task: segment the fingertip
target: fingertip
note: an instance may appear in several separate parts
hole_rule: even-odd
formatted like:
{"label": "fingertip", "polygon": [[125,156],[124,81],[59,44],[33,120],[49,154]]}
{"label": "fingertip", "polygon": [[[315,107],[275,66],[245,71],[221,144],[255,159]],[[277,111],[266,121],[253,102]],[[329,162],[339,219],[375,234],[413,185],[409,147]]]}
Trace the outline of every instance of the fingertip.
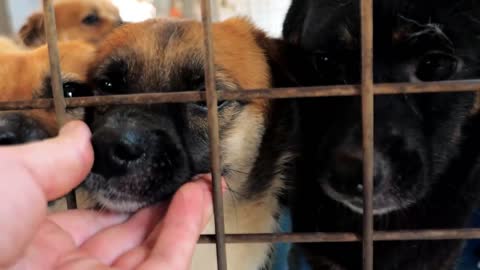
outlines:
{"label": "fingertip", "polygon": [[88,126],[83,122],[78,120],[74,120],[69,122],[63,126],[59,133],[59,138],[67,144],[70,149],[74,147],[71,152],[76,154],[79,164],[83,164],[85,168],[85,171],[89,172],[93,164],[94,158],[94,154],[93,147],[91,143],[91,138],[92,134]]}
{"label": "fingertip", "polygon": [[211,216],[213,212],[213,200],[212,195],[211,182],[203,180],[188,183],[182,187],[179,191],[183,195],[182,197],[190,198],[190,200],[196,200],[198,204],[201,208],[203,212],[202,220],[201,224],[206,225]]}
{"label": "fingertip", "polygon": [[71,135],[79,135],[88,138],[89,140],[91,136],[91,132],[89,128],[83,121],[77,120],[72,120],[74,121],[70,121],[67,123],[60,129],[59,134],[60,136]]}

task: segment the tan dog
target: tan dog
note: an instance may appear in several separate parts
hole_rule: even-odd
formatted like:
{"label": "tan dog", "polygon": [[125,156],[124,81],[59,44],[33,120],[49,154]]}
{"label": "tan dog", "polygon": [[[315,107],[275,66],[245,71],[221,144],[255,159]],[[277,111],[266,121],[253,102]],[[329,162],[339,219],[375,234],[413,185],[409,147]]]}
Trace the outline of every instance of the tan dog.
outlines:
{"label": "tan dog", "polygon": [[[207,110],[204,102],[189,104],[163,104],[144,106],[110,106],[99,110],[93,117],[93,143],[95,150],[95,163],[92,173],[86,181],[86,186],[99,203],[110,210],[133,212],[145,206],[166,200],[184,183],[196,175],[210,171],[207,124]],[[280,207],[279,198],[285,190],[288,164],[292,155],[292,133],[295,129],[292,124],[295,113],[288,101],[259,100],[247,101],[219,101],[223,174],[227,180],[229,188],[225,196],[225,224],[227,233],[271,233],[277,230],[277,219]],[[113,32],[99,47],[97,57],[91,71],[91,81],[95,86],[96,95],[181,91],[197,89],[204,92],[204,65],[203,30],[200,22],[163,20],[158,19],[136,24],[126,25]],[[219,90],[225,91],[267,88],[273,86],[269,63],[271,41],[245,19],[232,19],[213,26],[216,66],[216,83]],[[228,268],[232,270],[258,270],[268,266],[272,245],[265,243],[252,244],[231,244],[227,245]],[[199,245],[194,256],[192,269],[216,269],[215,245]],[[213,218],[204,233],[214,233]]]}
{"label": "tan dog", "polygon": [[0,53],[4,52],[8,52],[19,51],[26,49],[25,47],[15,42],[15,40],[5,36],[0,36]]}
{"label": "tan dog", "polygon": [[[95,43],[100,41],[115,28],[121,24],[121,20],[118,9],[108,0],[56,0],[54,4],[57,31],[59,40],[74,40],[79,39]],[[36,47],[46,43],[43,12],[37,12],[30,16],[19,32],[20,38],[25,45],[29,47]]]}
{"label": "tan dog", "polygon": [[[29,50],[8,51],[0,52],[0,60],[3,64],[0,67],[0,101],[25,100],[30,100],[36,98],[46,98],[51,97],[50,74],[50,70],[48,54],[48,50],[45,45],[37,49]],[[89,95],[89,90],[86,85],[87,67],[93,60],[95,50],[94,46],[84,42],[77,41],[59,43],[59,49],[65,95],[69,97]],[[56,135],[56,120],[53,110],[32,110],[20,112],[25,115],[28,115],[41,123],[49,135]],[[83,116],[83,109],[76,109],[71,111],[70,117],[80,120]]]}

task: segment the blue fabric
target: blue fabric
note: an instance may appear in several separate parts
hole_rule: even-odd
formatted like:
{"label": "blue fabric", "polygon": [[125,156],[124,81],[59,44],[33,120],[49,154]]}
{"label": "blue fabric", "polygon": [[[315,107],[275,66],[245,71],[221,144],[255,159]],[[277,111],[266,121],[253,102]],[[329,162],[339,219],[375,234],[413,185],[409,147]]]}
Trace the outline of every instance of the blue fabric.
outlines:
{"label": "blue fabric", "polygon": [[[288,260],[290,252],[291,245],[287,243],[280,243],[275,245],[274,261],[273,270],[288,270]],[[291,224],[291,220],[290,215],[288,210],[284,210],[280,217],[280,232],[288,233],[292,231]]]}
{"label": "blue fabric", "polygon": [[[308,270],[310,269],[302,256],[293,250],[291,244],[282,243],[275,245],[274,262],[273,270],[289,270],[290,268],[293,270]],[[480,240],[471,240],[467,242],[463,255],[459,260],[456,270],[480,270]],[[289,211],[285,210],[280,217],[280,232],[291,232],[291,220]],[[474,213],[472,218],[471,227],[480,228],[480,209]],[[289,268],[289,264],[290,262],[293,266]],[[289,261],[290,256],[293,258]]]}
{"label": "blue fabric", "polygon": [[[457,270],[476,270],[480,269],[479,265],[480,259],[480,240],[474,239],[476,240],[471,240],[467,242],[462,258],[460,258],[457,266]],[[472,217],[471,227],[480,228],[480,210],[477,210]]]}
{"label": "blue fabric", "polygon": [[[275,245],[274,261],[273,270],[287,270],[291,269],[298,270],[308,270],[310,269],[301,255],[296,252],[292,251],[292,245],[288,243],[280,243]],[[280,219],[280,232],[288,233],[292,231],[290,212],[286,210],[281,213]],[[294,265],[289,268],[289,264]]]}

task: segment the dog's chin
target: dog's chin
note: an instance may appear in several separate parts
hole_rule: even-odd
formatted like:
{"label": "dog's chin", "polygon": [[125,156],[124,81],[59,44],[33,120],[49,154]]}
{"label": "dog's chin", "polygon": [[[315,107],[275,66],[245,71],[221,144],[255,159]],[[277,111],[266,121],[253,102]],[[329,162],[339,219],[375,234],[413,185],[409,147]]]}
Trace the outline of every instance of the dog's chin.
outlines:
{"label": "dog's chin", "polygon": [[[101,184],[106,182],[105,178],[99,174],[91,173],[87,178],[84,184],[85,188],[89,191],[93,198],[100,208],[115,212],[132,213],[137,211],[149,205],[150,204],[146,201],[119,190],[115,188],[110,186],[106,186]],[[108,180],[113,181],[113,178]]]}
{"label": "dog's chin", "polygon": [[[384,215],[407,208],[416,202],[415,200],[405,199],[400,199],[396,196],[387,192],[383,193],[375,194],[373,200],[373,215],[378,216]],[[353,212],[357,214],[363,214],[364,210],[363,197],[357,196],[353,196],[344,194],[337,191],[328,184],[328,181],[324,181],[321,186],[325,194],[331,199],[335,201],[340,203]]]}
{"label": "dog's chin", "polygon": [[138,201],[127,198],[123,198],[120,196],[112,197],[106,195],[110,193],[104,192],[97,192],[94,196],[97,203],[103,208],[113,212],[126,213],[133,213],[149,205],[145,202]]}

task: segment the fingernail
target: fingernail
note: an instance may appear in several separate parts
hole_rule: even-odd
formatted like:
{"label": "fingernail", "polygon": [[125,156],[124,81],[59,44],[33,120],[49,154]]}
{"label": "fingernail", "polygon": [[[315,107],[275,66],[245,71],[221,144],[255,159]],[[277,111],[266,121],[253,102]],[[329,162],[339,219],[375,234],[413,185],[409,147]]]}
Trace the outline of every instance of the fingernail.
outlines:
{"label": "fingernail", "polygon": [[207,209],[205,209],[202,222],[203,226],[206,226],[211,219],[211,218],[213,214],[213,199],[211,190],[210,185],[208,185],[205,181],[202,185],[203,193],[203,205],[207,204]]}
{"label": "fingernail", "polygon": [[84,129],[89,131],[87,132],[91,135],[90,131],[86,125],[86,124],[80,121],[71,121],[67,123],[60,129],[59,134],[59,135],[63,135],[73,133],[77,133],[81,130]]}
{"label": "fingernail", "polygon": [[203,180],[209,181],[212,181],[212,175],[210,174],[199,174],[195,176],[191,179],[194,181]]}
{"label": "fingernail", "polygon": [[226,180],[223,176],[222,179],[221,183],[222,187],[222,192],[225,193],[227,191],[228,187]]}

